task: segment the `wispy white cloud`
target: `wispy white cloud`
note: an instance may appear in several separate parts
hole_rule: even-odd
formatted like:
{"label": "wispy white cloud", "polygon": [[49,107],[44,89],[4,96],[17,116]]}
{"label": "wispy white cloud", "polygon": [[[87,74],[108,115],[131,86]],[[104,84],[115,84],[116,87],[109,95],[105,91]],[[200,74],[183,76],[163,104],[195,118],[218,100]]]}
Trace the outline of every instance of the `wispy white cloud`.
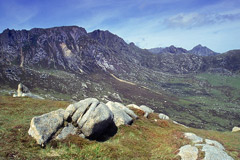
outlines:
{"label": "wispy white cloud", "polygon": [[182,13],[166,18],[164,22],[167,26],[167,27],[176,28],[188,28],[199,27],[209,25],[219,24],[227,22],[238,21],[240,20],[240,11],[239,13],[231,14],[215,14],[217,13],[210,14],[192,13]]}
{"label": "wispy white cloud", "polygon": [[27,22],[32,18],[38,13],[38,9],[37,6],[27,5],[21,4],[20,2],[12,0],[8,0],[8,3],[6,3],[2,4],[3,10],[5,12],[6,18],[11,19],[16,23],[18,24],[22,24]]}

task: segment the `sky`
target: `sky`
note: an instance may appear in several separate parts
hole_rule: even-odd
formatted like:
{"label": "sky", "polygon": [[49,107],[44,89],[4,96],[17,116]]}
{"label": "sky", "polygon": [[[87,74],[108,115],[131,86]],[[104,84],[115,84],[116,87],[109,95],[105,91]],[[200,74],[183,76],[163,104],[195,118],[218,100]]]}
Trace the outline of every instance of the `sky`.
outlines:
{"label": "sky", "polygon": [[138,46],[142,48],[146,48],[165,47],[173,45],[187,49],[191,49],[195,46],[199,44],[206,46],[215,51],[222,53],[234,49],[240,49],[240,0],[0,0],[0,32],[7,28],[18,30],[36,28],[48,28],[58,26],[63,26],[76,25],[84,28],[89,32],[98,29],[107,30],[121,37],[128,43],[133,42]]}

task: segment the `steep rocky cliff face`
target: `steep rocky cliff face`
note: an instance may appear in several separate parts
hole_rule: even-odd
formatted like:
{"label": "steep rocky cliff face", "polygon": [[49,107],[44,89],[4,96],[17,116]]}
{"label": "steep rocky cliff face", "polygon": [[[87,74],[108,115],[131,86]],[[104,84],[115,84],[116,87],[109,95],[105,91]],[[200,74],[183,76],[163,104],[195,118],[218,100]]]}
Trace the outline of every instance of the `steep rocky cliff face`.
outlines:
{"label": "steep rocky cliff face", "polygon": [[[77,26],[70,26],[66,27],[58,27],[45,29],[35,28],[28,31],[26,30],[17,31],[6,29],[0,36],[0,64],[3,65],[14,64],[22,67],[26,66],[40,68],[51,68],[64,70],[78,73],[87,72],[87,73],[97,71],[98,69],[117,74],[134,73],[139,70],[147,71],[150,70],[173,73],[181,73],[201,72],[206,70],[210,67],[219,67],[219,64],[215,64],[215,61],[219,61],[217,57],[211,58],[198,56],[198,55],[187,54],[187,50],[171,46],[162,50],[164,54],[153,54],[146,50],[140,49],[132,43],[128,44],[121,38],[108,31],[97,30],[90,33],[87,33],[85,29]],[[222,65],[220,66],[232,71],[237,71],[239,67],[234,66],[234,70],[231,66]],[[221,61],[226,61],[224,56]]]}

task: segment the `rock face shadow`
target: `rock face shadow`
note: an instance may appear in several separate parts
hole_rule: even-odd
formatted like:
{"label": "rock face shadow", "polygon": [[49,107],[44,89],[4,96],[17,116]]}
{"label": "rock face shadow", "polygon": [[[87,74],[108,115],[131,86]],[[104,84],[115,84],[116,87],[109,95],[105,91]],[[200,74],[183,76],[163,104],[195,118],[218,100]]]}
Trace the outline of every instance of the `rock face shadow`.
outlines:
{"label": "rock face shadow", "polygon": [[94,134],[89,137],[85,137],[90,140],[95,140],[99,142],[104,142],[108,140],[116,134],[118,130],[118,128],[115,124],[114,122],[112,123],[106,128],[104,132],[101,133],[103,134]]}

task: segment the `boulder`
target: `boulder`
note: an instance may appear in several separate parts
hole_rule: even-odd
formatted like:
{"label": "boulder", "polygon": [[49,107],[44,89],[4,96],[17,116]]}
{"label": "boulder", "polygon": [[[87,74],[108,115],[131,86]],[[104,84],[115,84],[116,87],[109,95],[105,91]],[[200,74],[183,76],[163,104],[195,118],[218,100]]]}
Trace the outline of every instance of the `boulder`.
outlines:
{"label": "boulder", "polygon": [[155,111],[145,105],[141,105],[140,108],[142,110],[146,113],[153,113]]}
{"label": "boulder", "polygon": [[134,104],[130,104],[126,106],[129,108],[133,108],[141,110],[145,113],[144,116],[144,117],[148,117],[149,113],[153,113],[154,111],[150,108],[144,105],[141,105],[140,107]]}
{"label": "boulder", "polygon": [[225,149],[222,144],[214,140],[206,139],[205,140],[206,144],[215,146],[216,147],[222,150],[226,150]]}
{"label": "boulder", "polygon": [[[107,106],[112,112],[114,116],[114,122],[116,126],[124,125],[128,125],[132,123],[133,122],[133,118],[126,112],[125,111],[122,107],[121,104],[119,107],[119,103],[114,102],[110,101],[106,104]],[[135,117],[137,116],[133,113],[130,114],[134,114],[134,118]],[[130,110],[127,108],[126,108],[126,109]]]}
{"label": "boulder", "polygon": [[135,104],[130,104],[125,107],[132,108],[138,109],[143,111],[140,107]]}
{"label": "boulder", "polygon": [[104,103],[100,103],[97,105],[91,106],[88,111],[84,114],[82,118],[78,123],[78,125],[85,137],[92,139],[95,139],[102,135],[103,133],[107,131],[108,127],[114,124],[113,119],[114,118],[113,114],[109,109]]}
{"label": "boulder", "polygon": [[122,104],[118,102],[114,102],[116,107],[120,108],[122,110],[128,114],[130,116],[135,119],[139,118],[138,117],[134,112]]}
{"label": "boulder", "polygon": [[201,150],[205,152],[205,158],[202,160],[233,160],[233,158],[229,156],[226,152],[221,149],[217,147],[206,144],[204,144],[202,148],[203,149]]}
{"label": "boulder", "polygon": [[186,146],[182,146],[179,150],[181,151],[177,154],[181,157],[181,160],[197,160],[198,156],[198,151],[197,147],[196,147],[189,145],[184,145]]}
{"label": "boulder", "polygon": [[193,133],[184,133],[185,138],[189,139],[190,140],[194,143],[199,143],[203,142],[203,139],[202,138],[198,136]]}
{"label": "boulder", "polygon": [[240,127],[235,127],[237,126],[233,127],[232,132],[239,132],[240,131]]}
{"label": "boulder", "polygon": [[59,140],[64,139],[69,135],[75,135],[76,134],[78,129],[75,127],[70,123],[68,123],[66,127],[63,128],[61,132],[57,135],[56,139]]}
{"label": "boulder", "polygon": [[61,109],[47,113],[40,116],[34,117],[31,121],[30,128],[28,132],[28,134],[34,138],[37,142],[37,144],[44,146],[47,141],[55,134],[60,127],[62,127],[64,120],[64,114],[65,110]]}
{"label": "boulder", "polygon": [[[70,114],[69,115],[70,117],[72,114],[72,118],[71,116],[73,122],[75,122],[80,121],[83,115],[91,112],[88,110],[92,109],[91,110],[95,108],[99,103],[99,101],[97,99],[93,98],[88,98],[83,100],[76,103],[72,105],[74,106],[70,108],[70,107],[66,109],[66,112]],[[66,118],[67,116],[65,115],[64,117]]]}
{"label": "boulder", "polygon": [[21,97],[23,93],[29,93],[30,92],[28,88],[24,85],[21,83],[18,85],[17,94],[18,95],[16,96]]}
{"label": "boulder", "polygon": [[159,116],[159,118],[165,120],[169,120],[169,117],[166,115],[162,113],[160,113]]}

